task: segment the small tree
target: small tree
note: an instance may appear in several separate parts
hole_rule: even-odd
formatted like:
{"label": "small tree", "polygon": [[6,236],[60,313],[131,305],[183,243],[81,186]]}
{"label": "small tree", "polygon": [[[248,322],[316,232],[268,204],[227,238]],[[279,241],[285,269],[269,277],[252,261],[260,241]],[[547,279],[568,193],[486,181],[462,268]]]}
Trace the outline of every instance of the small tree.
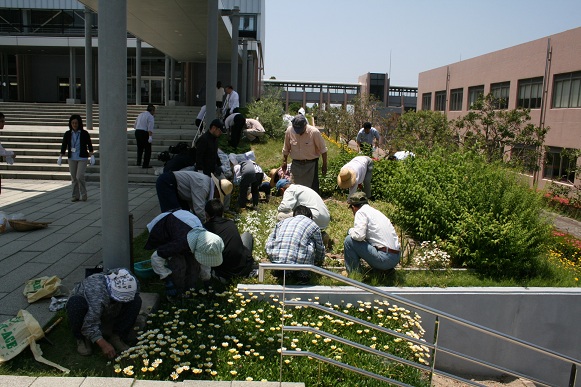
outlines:
{"label": "small tree", "polygon": [[444,114],[438,111],[422,110],[420,111],[409,111],[400,116],[390,136],[390,146],[399,150],[409,150],[417,153],[423,150],[430,150],[437,146],[448,148],[457,146],[453,131],[450,127]]}
{"label": "small tree", "polygon": [[279,138],[284,135],[285,126],[282,117],[284,113],[281,96],[283,91],[279,88],[273,87],[266,87],[263,95],[260,100],[258,100],[247,105],[248,114],[248,118],[255,118],[259,120],[265,129],[266,134],[270,136]]}
{"label": "small tree", "polygon": [[530,109],[519,108],[511,110],[497,109],[503,105],[503,100],[489,94],[480,98],[472,105],[472,109],[468,114],[453,121],[452,125],[455,129],[460,144],[473,149],[484,154],[488,162],[501,159],[513,149],[534,149],[534,156],[537,160],[547,132],[549,128],[541,128],[530,123]]}

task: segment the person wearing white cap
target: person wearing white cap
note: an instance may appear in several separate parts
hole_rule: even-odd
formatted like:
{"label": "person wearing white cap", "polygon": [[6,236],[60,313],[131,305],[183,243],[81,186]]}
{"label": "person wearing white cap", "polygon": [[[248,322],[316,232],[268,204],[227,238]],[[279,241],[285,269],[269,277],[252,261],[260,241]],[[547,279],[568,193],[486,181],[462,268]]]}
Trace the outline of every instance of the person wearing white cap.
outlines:
{"label": "person wearing white cap", "polygon": [[352,194],[356,192],[359,185],[363,184],[363,190],[368,198],[371,197],[371,183],[373,167],[373,160],[367,156],[356,156],[341,168],[337,178],[337,183],[340,189],[349,189],[349,194]]}
{"label": "person wearing white cap", "polygon": [[[130,331],[134,325],[140,310],[142,302],[139,292],[139,284],[137,280],[126,268],[116,268],[103,273],[92,274],[74,287],[67,302],[66,307],[69,325],[77,341],[77,350],[80,355],[87,356],[92,353],[92,343],[96,343],[107,358],[112,359],[120,353],[130,348],[126,343]],[[113,334],[105,340],[101,326],[105,320],[111,324]]]}
{"label": "person wearing white cap", "polygon": [[199,277],[202,281],[207,281],[211,279],[211,268],[219,266],[223,263],[223,258],[222,254],[224,249],[224,243],[221,237],[202,228],[193,228],[187,235],[187,240],[190,250],[194,255],[195,260],[200,264]]}

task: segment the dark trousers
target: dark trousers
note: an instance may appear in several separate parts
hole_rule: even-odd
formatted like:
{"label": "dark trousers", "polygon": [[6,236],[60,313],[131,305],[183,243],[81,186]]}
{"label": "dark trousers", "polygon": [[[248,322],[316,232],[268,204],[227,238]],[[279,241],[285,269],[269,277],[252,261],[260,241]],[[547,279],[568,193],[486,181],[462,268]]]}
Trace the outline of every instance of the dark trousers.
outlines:
{"label": "dark trousers", "polygon": [[180,199],[178,193],[177,181],[172,171],[162,173],[158,178],[156,182],[156,189],[161,212],[171,211],[180,208],[186,210],[190,210],[189,205],[187,202]]}
{"label": "dark trousers", "polygon": [[135,130],[135,135],[137,147],[137,164],[141,165],[142,157],[143,155],[143,162],[143,166],[149,166],[150,161],[151,157],[152,148],[151,143],[148,142],[149,136],[148,131],[144,130]]}
{"label": "dark trousers", "polygon": [[239,208],[245,208],[247,201],[247,196],[248,188],[250,187],[252,198],[252,205],[257,207],[259,200],[259,188],[262,182],[263,178],[263,173],[254,173],[254,167],[252,163],[245,163],[243,169],[247,169],[249,170],[246,174],[244,170],[242,172],[242,177],[240,183],[240,188],[238,202]]}
{"label": "dark trousers", "polygon": [[240,141],[243,129],[245,128],[246,122],[244,115],[239,114],[234,117],[234,122],[230,130],[230,141],[229,145],[234,148],[238,148],[237,147]]}
{"label": "dark trousers", "polygon": [[[125,303],[119,302],[111,306],[111,310],[113,310],[117,313],[107,314],[107,323],[111,324],[113,334],[117,334],[122,340],[127,341],[129,332],[133,327],[140,310],[142,302],[141,298],[138,294],[133,301]],[[88,311],[89,307],[86,299],[78,294],[69,298],[66,307],[69,325],[75,338],[80,339],[85,338],[81,332],[85,317]]]}

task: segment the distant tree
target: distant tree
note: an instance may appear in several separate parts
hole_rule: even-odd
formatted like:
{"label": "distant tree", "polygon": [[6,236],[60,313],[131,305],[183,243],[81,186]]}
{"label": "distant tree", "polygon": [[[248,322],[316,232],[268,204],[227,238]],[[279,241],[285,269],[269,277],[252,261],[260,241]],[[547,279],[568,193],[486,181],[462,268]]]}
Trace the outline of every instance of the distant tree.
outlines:
{"label": "distant tree", "polygon": [[272,137],[280,137],[284,134],[285,126],[282,117],[284,113],[283,105],[281,97],[282,93],[282,89],[275,87],[266,87],[261,99],[247,105],[247,118],[255,118],[259,120],[265,129],[266,134]]}
{"label": "distant tree", "polygon": [[390,146],[393,150],[408,150],[416,153],[420,153],[424,150],[430,150],[437,146],[449,148],[450,147],[456,147],[456,142],[453,131],[450,127],[444,114],[438,111],[424,110],[418,111],[410,111],[406,112],[398,118],[389,138]]}

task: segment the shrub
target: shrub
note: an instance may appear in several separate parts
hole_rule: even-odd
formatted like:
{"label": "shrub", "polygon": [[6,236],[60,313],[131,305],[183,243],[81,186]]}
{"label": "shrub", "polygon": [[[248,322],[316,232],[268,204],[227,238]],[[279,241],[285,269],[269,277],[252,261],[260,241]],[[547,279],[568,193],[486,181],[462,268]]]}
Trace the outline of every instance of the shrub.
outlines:
{"label": "shrub", "polygon": [[374,167],[372,186],[374,197],[392,202],[397,208],[390,219],[416,240],[432,240],[451,255],[454,265],[472,268],[485,276],[523,278],[538,275],[544,271],[543,258],[547,252],[546,242],[550,234],[550,225],[541,217],[542,197],[520,181],[518,176],[498,164],[489,164],[479,155],[469,152],[446,152],[439,149],[428,155],[399,162],[377,162]]}
{"label": "shrub", "polygon": [[276,88],[267,88],[261,99],[247,105],[248,112],[246,117],[251,118],[255,118],[259,120],[263,126],[267,135],[279,138],[284,135],[285,126],[282,118],[284,113],[281,96],[281,90]]}

